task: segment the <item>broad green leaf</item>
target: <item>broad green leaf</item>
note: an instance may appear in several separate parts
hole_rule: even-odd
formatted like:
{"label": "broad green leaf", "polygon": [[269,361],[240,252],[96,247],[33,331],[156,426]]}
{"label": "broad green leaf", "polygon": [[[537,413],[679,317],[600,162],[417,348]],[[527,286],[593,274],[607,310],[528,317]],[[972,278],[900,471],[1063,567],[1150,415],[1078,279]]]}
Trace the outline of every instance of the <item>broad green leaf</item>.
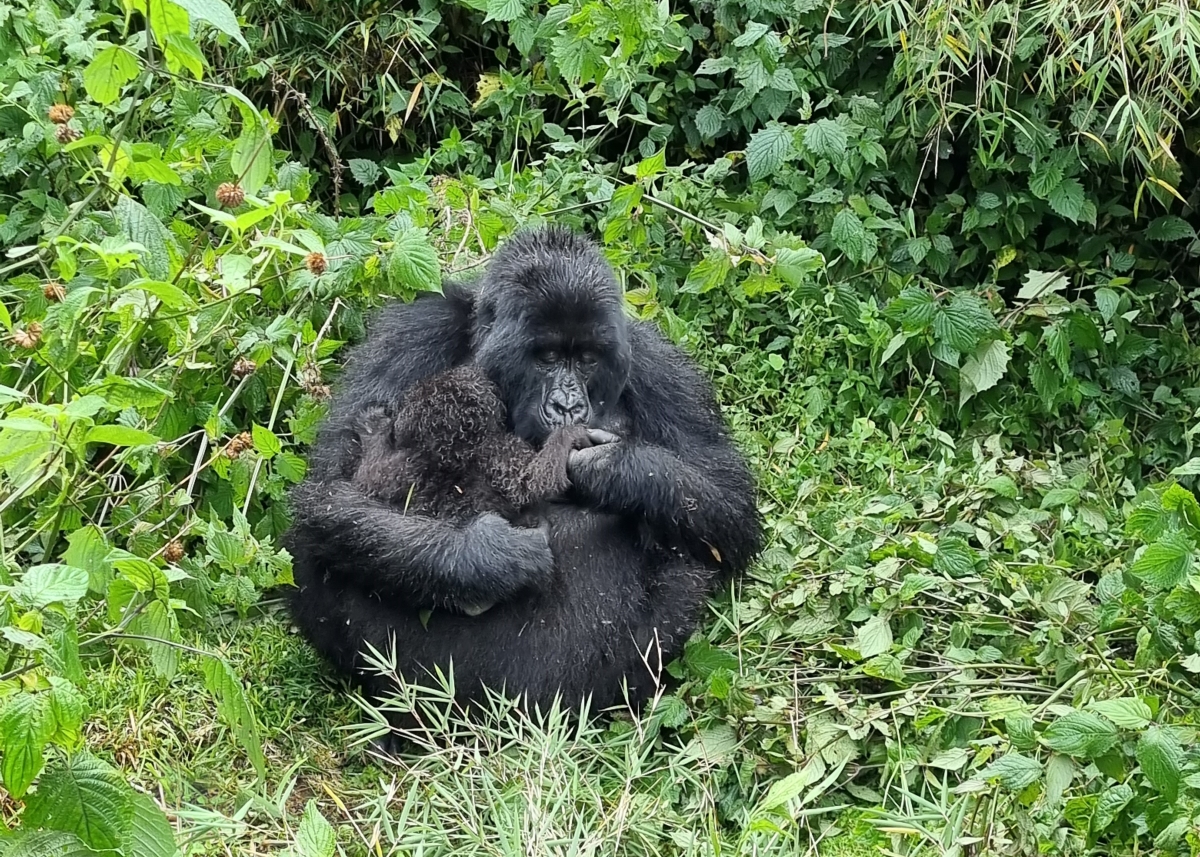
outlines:
{"label": "broad green leaf", "polygon": [[810,275],[820,270],[824,265],[824,260],[820,253],[809,248],[796,249],[781,247],[776,250],[774,271],[788,284],[797,287],[810,280]]}
{"label": "broad green leaf", "polygon": [[239,179],[240,184],[247,194],[254,195],[263,187],[269,177],[273,154],[270,136],[266,128],[256,115],[255,121],[243,125],[242,131],[231,150],[230,159],[231,170]]}
{"label": "broad green leaf", "polygon": [[903,666],[899,659],[889,653],[884,653],[870,659],[862,665],[862,669],[865,674],[890,681],[902,685],[907,681]]}
{"label": "broad green leaf", "polygon": [[680,291],[693,294],[704,294],[723,285],[732,267],[729,258],[723,251],[713,251],[693,267]]}
{"label": "broad green leaf", "polygon": [[525,0],[486,0],[487,13],[483,22],[496,21],[507,22],[515,20],[525,15],[526,9]]}
{"label": "broad green leaf", "polygon": [[179,631],[177,621],[171,608],[162,600],[154,600],[133,620],[132,629],[137,635],[164,641],[161,643],[148,640],[141,641],[149,653],[151,663],[157,676],[166,680],[172,679],[178,671],[179,650],[168,643],[179,642]]}
{"label": "broad green leaf", "polygon": [[853,262],[866,262],[874,256],[877,248],[877,240],[873,234],[867,231],[859,217],[849,208],[843,208],[835,217],[831,229],[830,236],[837,247]]}
{"label": "broad green leaf", "polygon": [[291,452],[281,452],[275,458],[273,463],[277,473],[288,481],[294,484],[301,482],[304,478],[307,471],[307,464],[304,458]]}
{"label": "broad green leaf", "polygon": [[256,423],[252,425],[252,439],[255,450],[265,458],[269,460],[282,451],[282,443],[275,434],[268,429]]}
{"label": "broad green leaf", "polygon": [[1076,178],[1067,178],[1057,185],[1050,193],[1047,200],[1049,205],[1058,215],[1074,222],[1078,222],[1085,217],[1085,193],[1082,185]]}
{"label": "broad green leaf", "polygon": [[977,552],[961,538],[953,536],[949,536],[940,540],[937,544],[937,551],[933,556],[932,564],[935,570],[944,575],[957,578],[971,575],[975,573],[978,556]]}
{"label": "broad green leaf", "polygon": [[242,35],[236,16],[230,6],[223,0],[173,0],[179,5],[185,9],[191,17],[193,22],[200,21],[210,24],[221,32],[231,37],[249,51],[249,47]]}
{"label": "broad green leaf", "polygon": [[848,145],[848,137],[845,129],[836,121],[829,119],[821,119],[806,128],[804,134],[804,145],[811,152],[820,157],[825,157],[836,163],[840,162],[844,156]]}
{"label": "broad green leaf", "polygon": [[1127,784],[1120,783],[1107,789],[1099,795],[1092,821],[1091,827],[1092,833],[1099,833],[1106,829],[1118,816],[1125,807],[1134,797],[1133,789]]}
{"label": "broad green leaf", "polygon": [[61,603],[72,607],[87,594],[89,583],[88,571],[61,563],[50,563],[30,567],[22,576],[12,593],[14,599],[23,606],[30,609],[40,609],[54,603]]}
{"label": "broad green leaf", "polygon": [[970,353],[974,351],[983,335],[998,330],[998,325],[985,304],[978,298],[972,295],[955,294],[946,305],[938,308],[933,320],[935,337],[949,347],[960,353]]}
{"label": "broad green leaf", "polygon": [[170,822],[163,811],[150,796],[136,791],[131,798],[132,810],[124,838],[126,843],[125,857],[176,857],[179,851]]}
{"label": "broad green leaf", "polygon": [[812,765],[806,765],[800,770],[792,773],[773,783],[767,794],[757,808],[761,811],[768,811],[785,805],[792,800],[796,799],[804,790],[818,781],[823,772],[822,768]]}
{"label": "broad green leaf", "polygon": [[979,346],[960,368],[960,376],[962,383],[960,394],[960,407],[976,394],[991,389],[1003,378],[1007,370],[1010,357],[1007,344],[1001,340],[991,340]]}
{"label": "broad green leaf", "polygon": [[25,829],[20,832],[9,850],[3,851],[4,857],[96,857],[97,853],[75,835],[59,831],[31,831]]}
{"label": "broad green leaf", "polygon": [[880,358],[879,365],[883,365],[900,350],[907,341],[910,335],[904,332],[899,332],[892,337]]}
{"label": "broad green leaf", "polygon": [[714,646],[706,639],[699,637],[689,641],[685,646],[684,663],[686,667],[700,677],[706,679],[719,670],[725,669],[735,672],[739,671],[739,663],[737,657],[729,652]]}
{"label": "broad green leaf", "polygon": [[1132,565],[1129,571],[1149,586],[1160,589],[1169,589],[1183,582],[1193,567],[1194,546],[1184,534],[1170,531],[1148,547]]}
{"label": "broad green leaf", "polygon": [[1143,773],[1159,793],[1171,803],[1177,799],[1185,756],[1182,748],[1174,733],[1167,729],[1159,727],[1152,727],[1141,735],[1136,748],[1136,756]]}
{"label": "broad green leaf", "polygon": [[173,74],[181,74],[184,69],[191,72],[192,76],[197,80],[203,80],[205,65],[203,54],[195,41],[185,34],[173,34],[167,38],[164,48],[164,55],[168,69]]}
{"label": "broad green leaf", "polygon": [[201,664],[206,686],[216,699],[218,712],[242,745],[260,778],[265,777],[265,760],[257,724],[241,683],[225,659],[214,657],[205,657]]}
{"label": "broad green leaf", "polygon": [[146,431],[116,424],[95,426],[88,430],[84,438],[86,443],[94,443],[132,447],[157,444],[161,439]]}
{"label": "broad green leaf", "polygon": [[1031,174],[1029,180],[1029,188],[1034,195],[1041,199],[1047,199],[1058,187],[1062,183],[1063,175],[1061,168],[1054,165],[1045,165]]}
{"label": "broad green leaf", "polygon": [[181,289],[170,282],[144,279],[140,279],[130,283],[127,289],[143,291],[156,297],[168,308],[176,310],[193,310],[198,308],[196,302]]}
{"label": "broad green leaf", "polygon": [[437,254],[422,231],[409,228],[397,236],[388,258],[388,271],[393,284],[417,292],[435,292],[441,290],[440,262]]}
{"label": "broad green leaf", "polygon": [[1089,712],[1076,711],[1065,715],[1052,723],[1043,734],[1043,741],[1052,749],[1078,758],[1093,759],[1106,753],[1117,743],[1119,736],[1117,730],[1112,724]]}
{"label": "broad green leaf", "polygon": [[1105,717],[1119,727],[1125,729],[1141,729],[1147,726],[1151,722],[1153,715],[1149,706],[1141,700],[1136,698],[1119,698],[1107,700],[1096,700],[1089,703],[1087,707]]}
{"label": "broad green leaf", "polygon": [[1171,215],[1165,215],[1155,219],[1146,227],[1145,234],[1148,239],[1159,241],[1172,241],[1196,238],[1196,233],[1194,229],[1188,222],[1177,216]]}
{"label": "broad green leaf", "polygon": [[1117,293],[1111,289],[1107,288],[1098,288],[1095,293],[1096,306],[1105,322],[1110,322],[1115,316],[1119,308],[1120,299]]}
{"label": "broad green leaf", "polygon": [[126,49],[118,46],[111,46],[99,51],[83,72],[83,84],[89,96],[99,104],[106,105],[113,103],[119,98],[121,88],[136,77],[141,67],[138,59]]}
{"label": "broad green leaf", "polygon": [[888,651],[893,643],[893,635],[887,618],[883,616],[874,616],[857,630],[855,646],[863,658],[870,658]]}
{"label": "broad green leaf", "polygon": [[141,245],[145,252],[140,254],[140,259],[152,279],[159,281],[167,281],[171,273],[171,258],[169,248],[173,241],[171,234],[156,216],[140,203],[125,195],[120,195],[117,199],[113,212],[124,236],[131,241]]}
{"label": "broad green leaf", "polygon": [[696,114],[694,118],[697,129],[701,136],[707,139],[714,139],[724,127],[725,117],[722,111],[712,104],[705,104]]}
{"label": "broad green leaf", "polygon": [[121,847],[124,833],[129,824],[133,809],[132,791],[119,772],[106,763],[85,753],[79,753],[49,770],[43,777],[35,794],[29,798],[24,820],[28,824],[73,833],[95,849],[111,849]]}
{"label": "broad green leaf", "polygon": [[746,157],[749,177],[752,182],[761,180],[777,172],[794,154],[794,143],[791,129],[776,123],[772,123],[751,135],[746,150]]}
{"label": "broad green leaf", "polygon": [[653,155],[644,159],[637,164],[635,171],[635,179],[640,182],[656,177],[666,169],[666,150],[664,148],[659,150]]}
{"label": "broad green leaf", "polygon": [[1037,745],[1034,720],[1027,714],[1014,714],[1005,718],[1005,730],[1013,747],[1018,750],[1034,750]]}
{"label": "broad green leaf", "polygon": [[172,34],[179,34],[186,35],[189,31],[189,16],[183,8],[169,0],[126,0],[126,4],[133,3],[148,18],[151,30],[160,45]]}
{"label": "broad green leaf", "polygon": [[1023,284],[1017,295],[1017,300],[1028,301],[1042,299],[1048,295],[1062,291],[1068,284],[1067,277],[1059,272],[1029,271],[1026,276]]}
{"label": "broad green leaf", "polygon": [[1066,791],[1070,786],[1076,774],[1076,766],[1073,760],[1068,756],[1054,753],[1046,763],[1046,800],[1048,805],[1055,808],[1059,806]]}
{"label": "broad green leaf", "polygon": [[984,780],[997,779],[1003,787],[1012,791],[1020,791],[1036,781],[1042,775],[1042,765],[1038,761],[1015,752],[1011,752],[994,761],[980,772],[979,777]]}
{"label": "broad green leaf", "polygon": [[352,175],[359,184],[365,187],[370,187],[377,183],[383,175],[383,171],[376,162],[368,159],[355,158],[349,160],[348,164]]}
{"label": "broad green leaf", "polygon": [[48,701],[44,694],[17,693],[9,698],[0,714],[0,744],[3,748],[3,757],[0,761],[0,769],[5,787],[14,798],[21,799],[44,765],[44,750],[55,729],[55,724],[49,710]]}
{"label": "broad green leaf", "polygon": [[336,847],[336,836],[333,827],[321,814],[315,800],[310,799],[306,805],[296,836],[295,849],[296,857],[333,857]]}
{"label": "broad green leaf", "polygon": [[76,747],[82,739],[82,728],[86,705],[82,695],[75,685],[65,679],[55,676],[50,678],[51,689],[45,693],[49,714],[52,720],[54,730],[50,737],[58,744],[70,748]]}

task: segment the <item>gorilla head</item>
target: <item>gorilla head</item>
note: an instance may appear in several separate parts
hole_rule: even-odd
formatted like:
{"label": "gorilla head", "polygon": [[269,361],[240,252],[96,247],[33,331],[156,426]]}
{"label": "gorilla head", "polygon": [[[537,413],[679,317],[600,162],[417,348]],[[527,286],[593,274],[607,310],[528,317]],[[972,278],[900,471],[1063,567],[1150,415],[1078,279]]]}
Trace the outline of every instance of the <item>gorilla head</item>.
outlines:
{"label": "gorilla head", "polygon": [[567,229],[553,228],[515,236],[497,252],[477,294],[473,335],[474,358],[500,389],[514,433],[530,442],[541,443],[554,428],[574,424],[597,426],[618,400],[630,374],[631,350],[621,291],[612,270],[595,245]]}

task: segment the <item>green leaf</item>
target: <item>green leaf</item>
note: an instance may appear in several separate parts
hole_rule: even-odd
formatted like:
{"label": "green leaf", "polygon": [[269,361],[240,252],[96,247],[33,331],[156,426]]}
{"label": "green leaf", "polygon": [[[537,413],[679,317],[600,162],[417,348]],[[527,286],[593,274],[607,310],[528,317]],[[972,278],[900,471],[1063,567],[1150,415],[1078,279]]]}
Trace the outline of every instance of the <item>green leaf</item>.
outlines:
{"label": "green leaf", "polygon": [[280,452],[273,461],[276,472],[285,479],[293,484],[301,482],[304,478],[307,471],[307,464],[304,458],[291,452]]}
{"label": "green leaf", "polygon": [[1099,833],[1106,829],[1118,816],[1134,797],[1133,789],[1127,784],[1120,783],[1109,788],[1100,794],[1092,819],[1091,829],[1092,833]]}
{"label": "green leaf", "polygon": [[983,302],[973,295],[955,294],[945,306],[939,307],[934,317],[934,333],[936,338],[949,347],[961,353],[970,353],[974,351],[983,335],[998,330],[998,326],[994,318]]}
{"label": "green leaf", "polygon": [[382,170],[376,162],[368,159],[355,158],[348,161],[351,173],[357,182],[365,187],[369,187],[375,185],[383,175]]}
{"label": "green leaf", "polygon": [[282,451],[282,443],[275,434],[268,429],[256,423],[252,425],[252,439],[255,450],[265,458],[269,460]]}
{"label": "green leaf", "polygon": [[30,831],[26,828],[18,833],[15,842],[9,850],[3,851],[4,857],[96,857],[97,853],[83,842],[76,835],[59,831]]}
{"label": "green leaf", "polygon": [[221,32],[231,37],[249,51],[249,47],[242,34],[235,14],[230,6],[222,0],[173,0],[180,6],[187,10],[193,21],[201,21],[211,25]]}
{"label": "green leaf", "polygon": [[168,70],[173,74],[180,75],[184,69],[188,70],[196,80],[203,80],[205,63],[203,54],[196,42],[186,34],[173,34],[167,37],[164,47],[164,57],[166,61]]}
{"label": "green leaf", "polygon": [[1129,571],[1149,586],[1160,589],[1169,589],[1183,582],[1192,568],[1194,548],[1191,542],[1183,533],[1169,532],[1156,542],[1150,545],[1132,565]]}
{"label": "green leaf", "polygon": [[1172,215],[1166,215],[1154,219],[1147,227],[1145,231],[1147,238],[1158,241],[1174,241],[1184,239],[1196,239],[1196,233],[1193,227],[1182,218]]}
{"label": "green leaf", "polygon": [[239,177],[241,186],[248,195],[255,195],[263,186],[269,177],[273,154],[270,135],[256,115],[255,121],[244,124],[241,133],[231,149],[230,164],[232,172]]}
{"label": "green leaf", "polygon": [[772,123],[752,135],[745,150],[749,177],[752,182],[761,180],[776,173],[794,154],[794,143],[791,129],[776,123]]}
{"label": "green leaf", "polygon": [[247,754],[260,779],[265,777],[265,761],[257,724],[241,683],[225,659],[214,657],[205,657],[201,664],[206,686],[216,698],[218,712],[232,731]]}
{"label": "green leaf", "polygon": [[1046,164],[1032,173],[1029,179],[1029,188],[1034,195],[1041,199],[1047,199],[1058,187],[1062,183],[1063,175],[1061,168],[1051,164]]}
{"label": "green leaf", "polygon": [[1118,727],[1126,729],[1141,729],[1149,725],[1153,716],[1151,709],[1146,703],[1139,699],[1133,697],[1093,701],[1086,706],[1114,723]]}
{"label": "green leaf", "polygon": [[44,696],[18,692],[9,699],[0,715],[0,744],[3,748],[3,758],[0,762],[0,769],[5,787],[15,799],[21,799],[44,765],[44,750],[55,729],[55,725]]}
{"label": "green leaf", "polygon": [[487,13],[483,22],[496,21],[507,22],[516,20],[525,14],[526,8],[524,0],[487,0]]}
{"label": "green leaf", "polygon": [[150,796],[136,791],[131,798],[132,810],[124,838],[126,843],[125,853],[126,857],[176,857],[179,851],[171,824],[163,811]]}
{"label": "green leaf", "polygon": [[820,270],[824,264],[824,260],[820,253],[809,248],[796,249],[781,247],[776,250],[774,271],[788,284],[796,288],[809,281],[810,275]]}
{"label": "green leaf", "polygon": [[1167,729],[1159,727],[1152,727],[1141,735],[1136,748],[1136,756],[1141,767],[1142,772],[1161,795],[1171,802],[1176,800],[1181,779],[1184,760],[1184,752],[1174,733]]}
{"label": "green leaf", "polygon": [[877,248],[877,240],[873,234],[868,232],[859,218],[850,208],[842,208],[835,217],[830,234],[834,243],[851,261],[860,263],[868,261],[874,256]]}
{"label": "green leaf", "polygon": [[855,646],[863,658],[870,658],[888,651],[893,643],[893,636],[887,617],[876,615],[869,620],[857,630]]}
{"label": "green leaf", "polygon": [[23,606],[29,609],[41,609],[53,603],[61,603],[72,607],[87,594],[89,582],[88,571],[61,563],[35,565],[26,571],[12,593],[14,599]]}
{"label": "green leaf", "polygon": [[724,127],[725,117],[722,111],[712,104],[706,104],[697,112],[694,120],[698,131],[703,138],[714,139]]}
{"label": "green leaf", "polygon": [[684,663],[687,668],[701,678],[706,679],[719,670],[725,669],[736,672],[739,668],[738,658],[729,652],[716,647],[704,637],[697,637],[685,644]]}
{"label": "green leaf", "polygon": [[1048,295],[1062,291],[1069,284],[1066,276],[1058,272],[1029,271],[1026,276],[1022,287],[1017,294],[1017,300],[1028,301],[1042,299]]}
{"label": "green leaf", "polygon": [[985,780],[997,779],[1003,787],[1012,791],[1020,791],[1036,781],[1042,775],[1042,764],[1036,760],[1011,751],[990,764],[980,772],[979,777]]}
{"label": "green leaf", "polygon": [[116,101],[120,94],[121,87],[136,77],[141,67],[137,58],[123,47],[111,46],[100,51],[83,71],[83,84],[89,96],[101,105],[107,105]]}
{"label": "green leaf", "polygon": [[94,849],[114,849],[120,847],[133,811],[132,791],[118,772],[107,763],[81,752],[69,758],[65,763],[47,771],[36,792],[28,801],[24,822],[32,826],[47,827],[75,834]]}
{"label": "green leaf", "polygon": [[1117,293],[1111,289],[1107,288],[1098,288],[1095,293],[1096,306],[1102,317],[1106,322],[1110,322],[1117,312],[1119,308],[1120,299]]}
{"label": "green leaf", "polygon": [[1076,223],[1083,218],[1085,211],[1085,196],[1083,186],[1077,179],[1067,178],[1055,187],[1048,197],[1048,204],[1057,214]]}
{"label": "green leaf", "polygon": [[1034,719],[1027,714],[1014,714],[1005,718],[1005,730],[1013,747],[1018,750],[1031,750],[1037,747]]}
{"label": "green leaf", "polygon": [[822,119],[806,127],[804,134],[804,146],[815,155],[828,158],[836,163],[841,161],[846,152],[848,141],[848,136],[845,129],[836,121],[829,119]]}
{"label": "green leaf", "polygon": [[334,828],[321,814],[315,800],[310,799],[306,805],[296,836],[295,851],[297,857],[332,857],[336,848],[336,838]]}
{"label": "green leaf", "polygon": [[932,564],[935,570],[948,577],[959,578],[975,574],[978,553],[962,539],[954,536],[949,536],[937,541],[937,551],[933,556]]}
{"label": "green leaf", "polygon": [[140,259],[150,277],[155,280],[164,281],[169,279],[171,272],[169,248],[173,242],[171,234],[156,216],[140,203],[125,195],[119,195],[112,211],[123,235],[131,241],[141,245],[146,252],[140,254]]}
{"label": "green leaf", "polygon": [[703,294],[723,285],[732,267],[729,258],[725,253],[718,251],[713,251],[693,267],[680,291],[695,294]]}
{"label": "green leaf", "polygon": [[1088,759],[1093,759],[1106,753],[1117,743],[1119,736],[1117,730],[1112,724],[1089,712],[1074,711],[1053,722],[1043,733],[1043,741],[1052,749],[1073,756]]}
{"label": "green leaf", "polygon": [[46,694],[47,706],[55,729],[50,739],[61,746],[74,747],[83,739],[81,731],[85,713],[85,704],[82,694],[70,681],[60,677],[50,676],[51,688]]}
{"label": "green leaf", "polygon": [[891,681],[902,686],[907,681],[903,666],[899,659],[887,652],[870,659],[861,666],[864,674]]}
{"label": "green leaf", "polygon": [[388,269],[389,275],[394,284],[406,289],[419,292],[435,292],[441,289],[440,263],[436,252],[429,242],[423,230],[409,229],[398,235],[388,258]]}
{"label": "green leaf", "polygon": [[1007,344],[1001,340],[991,340],[980,345],[972,356],[967,359],[960,368],[960,376],[962,383],[960,394],[960,407],[976,394],[992,388],[1002,379],[1007,369],[1010,357]]}
{"label": "green leaf", "polygon": [[160,441],[158,437],[146,431],[116,424],[95,426],[88,430],[84,438],[85,443],[93,443],[132,447],[156,444]]}
{"label": "green leaf", "polygon": [[1046,802],[1052,807],[1058,807],[1061,803],[1063,795],[1070,786],[1076,774],[1076,765],[1070,757],[1060,754],[1053,754],[1047,762],[1046,767]]}
{"label": "green leaf", "polygon": [[132,629],[138,635],[165,641],[161,643],[145,640],[141,641],[148,651],[153,669],[158,677],[169,680],[177,674],[180,650],[168,643],[179,642],[179,633],[177,621],[171,608],[162,600],[154,600],[133,620]]}

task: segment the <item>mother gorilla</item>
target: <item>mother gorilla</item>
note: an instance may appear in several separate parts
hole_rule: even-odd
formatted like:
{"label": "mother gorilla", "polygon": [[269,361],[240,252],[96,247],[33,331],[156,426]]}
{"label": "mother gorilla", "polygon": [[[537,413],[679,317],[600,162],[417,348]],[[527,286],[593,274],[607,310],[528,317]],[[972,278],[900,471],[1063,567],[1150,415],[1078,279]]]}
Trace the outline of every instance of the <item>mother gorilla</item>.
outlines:
{"label": "mother gorilla", "polygon": [[[408,681],[423,682],[436,667],[453,676],[459,701],[483,699],[483,685],[545,708],[559,692],[572,707],[590,693],[594,709],[618,704],[626,683],[630,701],[638,705],[655,691],[660,666],[676,655],[701,618],[706,599],[727,574],[742,572],[759,551],[762,537],[752,475],[728,437],[711,389],[686,357],[652,326],[628,320],[614,272],[591,242],[563,228],[521,232],[497,252],[477,289],[447,282],[443,296],[429,295],[381,310],[366,341],[356,349],[311,456],[309,475],[292,496],[294,523],[285,541],[294,558],[293,616],[301,631],[341,673],[357,676],[374,695],[388,692],[382,679],[367,674],[360,654],[366,641],[384,653],[394,638],[398,672]],[[514,524],[488,513],[464,524],[412,515],[367,498],[350,483],[361,452],[356,427],[363,410],[380,405],[394,413],[413,382],[473,358],[498,384],[514,432],[537,446],[556,425],[585,424],[593,429],[594,446],[571,454],[569,493]],[[494,602],[482,615],[464,616],[462,607]]]}

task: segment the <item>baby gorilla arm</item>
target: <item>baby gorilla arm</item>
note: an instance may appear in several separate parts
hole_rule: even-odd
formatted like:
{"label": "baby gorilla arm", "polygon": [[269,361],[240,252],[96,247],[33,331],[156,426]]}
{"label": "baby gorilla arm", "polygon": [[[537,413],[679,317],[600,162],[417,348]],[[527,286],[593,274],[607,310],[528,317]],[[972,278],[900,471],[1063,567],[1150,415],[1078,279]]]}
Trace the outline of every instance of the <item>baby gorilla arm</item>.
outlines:
{"label": "baby gorilla arm", "polygon": [[363,590],[414,607],[472,609],[479,605],[507,600],[526,587],[544,585],[554,568],[546,529],[517,529],[495,514],[483,514],[464,526],[428,517],[410,515],[367,497],[347,480],[299,485],[292,498],[297,533],[303,533],[304,544],[290,547],[323,557],[323,564]]}
{"label": "baby gorilla arm", "polygon": [[583,426],[569,426],[554,430],[537,453],[521,439],[507,434],[496,439],[494,448],[486,450],[484,465],[489,481],[507,501],[522,510],[563,494],[569,489],[568,458],[572,450],[585,448],[591,445],[588,429]]}

